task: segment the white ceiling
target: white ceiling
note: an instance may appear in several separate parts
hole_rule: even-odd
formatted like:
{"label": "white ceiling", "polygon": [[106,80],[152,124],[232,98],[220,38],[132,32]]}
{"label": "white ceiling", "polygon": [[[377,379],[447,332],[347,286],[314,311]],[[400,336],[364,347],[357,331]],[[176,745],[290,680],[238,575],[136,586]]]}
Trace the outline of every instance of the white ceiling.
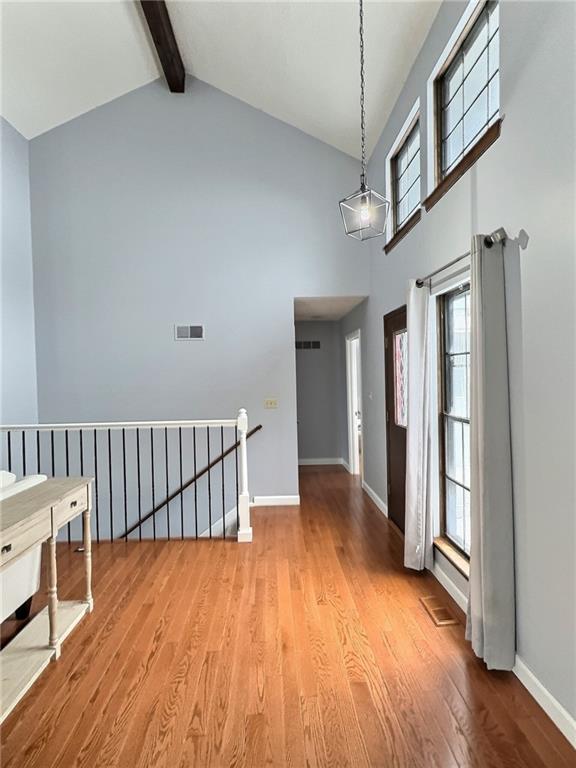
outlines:
{"label": "white ceiling", "polygon": [[294,299],[294,315],[296,321],[333,321],[341,319],[366,298],[365,296],[340,296],[338,297],[310,297],[302,298],[298,297]]}
{"label": "white ceiling", "polygon": [[[169,12],[187,72],[254,106],[350,154],[359,156],[358,8],[356,2],[187,2],[168,0]],[[29,139],[158,77],[160,72],[138,3],[132,2],[2,2],[2,115]],[[365,8],[367,87],[366,95],[368,150],[373,148],[437,12],[441,0],[401,1],[391,2],[367,2]]]}

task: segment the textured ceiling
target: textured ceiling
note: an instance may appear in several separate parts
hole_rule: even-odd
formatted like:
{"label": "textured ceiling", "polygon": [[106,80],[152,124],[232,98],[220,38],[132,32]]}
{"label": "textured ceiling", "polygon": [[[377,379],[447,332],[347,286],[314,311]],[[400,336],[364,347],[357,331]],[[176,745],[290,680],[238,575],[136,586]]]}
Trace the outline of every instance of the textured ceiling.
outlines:
{"label": "textured ceiling", "polygon": [[[358,11],[356,2],[182,2],[169,0],[168,8],[187,72],[351,155],[359,154],[359,94]],[[116,2],[2,2],[2,115],[29,139],[158,77],[160,71],[138,3]],[[365,7],[367,86],[367,128],[369,153],[375,144],[441,3],[425,0],[421,2],[367,2]]]}

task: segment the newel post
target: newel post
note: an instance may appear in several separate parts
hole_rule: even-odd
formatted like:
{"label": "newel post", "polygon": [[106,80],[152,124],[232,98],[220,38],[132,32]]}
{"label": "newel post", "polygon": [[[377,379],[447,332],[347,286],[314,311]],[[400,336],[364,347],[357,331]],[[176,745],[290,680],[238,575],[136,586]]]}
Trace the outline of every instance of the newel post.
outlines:
{"label": "newel post", "polygon": [[237,426],[239,435],[240,449],[240,490],[238,502],[238,517],[239,521],[238,532],[238,542],[252,542],[252,530],[250,516],[250,510],[248,484],[247,434],[248,430],[248,419],[246,409],[240,409],[237,421]]}

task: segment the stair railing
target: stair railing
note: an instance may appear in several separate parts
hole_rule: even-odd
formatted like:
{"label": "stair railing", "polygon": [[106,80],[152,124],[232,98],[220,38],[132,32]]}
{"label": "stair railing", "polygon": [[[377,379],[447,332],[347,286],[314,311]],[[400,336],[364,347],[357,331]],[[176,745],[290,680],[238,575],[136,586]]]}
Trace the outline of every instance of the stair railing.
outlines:
{"label": "stair railing", "polygon": [[[246,409],[241,409],[236,419],[131,422],[0,425],[0,432],[5,436],[0,442],[0,467],[14,472],[19,476],[36,473],[58,476],[90,475],[94,477],[94,495],[93,533],[96,541],[118,538],[157,539],[219,537],[226,538],[232,535],[244,543],[252,540],[248,484],[248,462],[247,439],[261,429],[261,424],[249,431]],[[81,540],[81,527],[73,523],[67,526],[67,541]]]}

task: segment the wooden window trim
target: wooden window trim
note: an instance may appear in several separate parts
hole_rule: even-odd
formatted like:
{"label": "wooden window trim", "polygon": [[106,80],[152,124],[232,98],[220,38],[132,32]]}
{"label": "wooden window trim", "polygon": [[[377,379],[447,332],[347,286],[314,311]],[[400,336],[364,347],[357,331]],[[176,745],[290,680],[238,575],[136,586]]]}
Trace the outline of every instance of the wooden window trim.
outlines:
{"label": "wooden window trim", "polygon": [[470,565],[469,561],[460,551],[448,538],[441,536],[434,538],[434,548],[440,552],[466,579],[469,579],[470,573]]}
{"label": "wooden window trim", "polygon": [[404,223],[395,233],[391,240],[382,248],[386,254],[390,253],[393,249],[416,225],[420,221],[422,214],[422,210],[420,206]]}
{"label": "wooden window trim", "polygon": [[501,132],[502,118],[499,118],[484,132],[478,140],[468,151],[454,168],[439,182],[434,190],[424,201],[424,206],[427,212],[443,197],[494,143],[499,137]]}

